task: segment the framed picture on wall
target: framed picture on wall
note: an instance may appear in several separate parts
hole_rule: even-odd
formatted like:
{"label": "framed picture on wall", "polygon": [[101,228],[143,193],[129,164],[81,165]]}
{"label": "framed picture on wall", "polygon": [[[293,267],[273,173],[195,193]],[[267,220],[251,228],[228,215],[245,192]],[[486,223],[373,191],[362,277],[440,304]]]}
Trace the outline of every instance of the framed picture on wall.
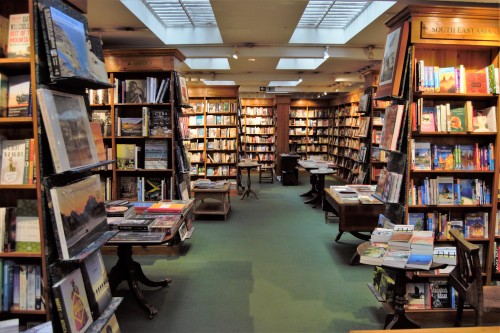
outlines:
{"label": "framed picture on wall", "polygon": [[378,99],[386,97],[398,97],[400,94],[400,85],[401,87],[405,55],[407,47],[409,31],[409,23],[406,21],[400,25],[390,30],[386,37],[386,41],[380,74],[379,86],[378,87],[376,97]]}

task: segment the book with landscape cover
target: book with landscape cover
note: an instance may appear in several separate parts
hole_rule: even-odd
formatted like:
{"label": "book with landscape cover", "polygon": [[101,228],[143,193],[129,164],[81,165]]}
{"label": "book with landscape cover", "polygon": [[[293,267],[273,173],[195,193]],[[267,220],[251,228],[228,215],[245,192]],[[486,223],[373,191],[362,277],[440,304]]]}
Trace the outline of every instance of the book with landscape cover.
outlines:
{"label": "book with landscape cover", "polygon": [[22,140],[5,140],[1,141],[2,156],[1,159],[0,184],[6,185],[23,184],[25,166],[26,142],[23,138]]}
{"label": "book with landscape cover", "polygon": [[88,34],[88,25],[86,17],[75,9],[59,0],[41,0],[38,2],[43,36],[46,48],[51,80],[74,78],[100,84],[104,86],[110,86],[106,70],[104,63],[95,52],[96,43],[93,43]]}
{"label": "book with landscape cover", "polygon": [[30,75],[18,75],[16,76],[9,76],[8,81],[9,86],[8,93],[8,110],[7,117],[26,117],[30,115],[29,105],[30,91]]}
{"label": "book with landscape cover", "polygon": [[419,231],[424,230],[424,226],[425,214],[422,212],[410,212],[412,213],[408,213],[408,224],[414,226],[414,230]]}
{"label": "book with landscape cover", "polygon": [[50,193],[54,218],[54,233],[57,239],[58,251],[61,258],[67,260],[80,252],[90,243],[99,237],[104,231],[108,230],[104,200],[104,190],[101,185],[100,176],[96,174],[63,186],[50,188]]}
{"label": "book with landscape cover", "polygon": [[143,118],[135,117],[131,117],[127,118],[123,117],[121,117],[117,119],[119,123],[118,126],[119,129],[118,136],[143,136]]}
{"label": "book with landscape cover", "polygon": [[82,275],[80,268],[77,268],[52,286],[56,307],[63,332],[85,332],[93,321]]}
{"label": "book with landscape cover", "polygon": [[96,319],[102,314],[111,301],[112,296],[105,267],[102,256],[100,251],[96,251],[85,259],[81,265],[81,271],[90,308],[93,318]]}
{"label": "book with landscape cover", "polygon": [[396,150],[400,131],[401,130],[404,111],[404,105],[394,105],[386,107],[385,112],[385,119],[383,127],[382,132],[380,147],[391,150]]}
{"label": "book with landscape cover", "polygon": [[154,221],[150,226],[150,230],[153,231],[164,231],[168,234],[171,234],[172,229],[176,226],[182,218],[182,216],[180,215],[162,215],[148,214],[144,214],[139,216],[140,217],[155,217]]}
{"label": "book with landscape cover", "polygon": [[461,178],[456,180],[459,185],[458,190],[459,188],[459,200],[461,205],[471,205],[475,203],[476,199],[474,194],[475,184],[475,180],[473,179],[469,179]]}
{"label": "book with landscape cover", "polygon": [[454,170],[454,160],[453,147],[450,145],[433,145],[433,162],[434,170]]}
{"label": "book with landscape cover", "polygon": [[169,152],[168,141],[163,139],[149,139],[145,141],[145,156],[144,165],[145,169],[168,169]]}
{"label": "book with landscape cover", "polygon": [[439,92],[442,93],[456,93],[457,91],[455,73],[455,68],[453,67],[441,67],[438,72],[439,76]]}
{"label": "book with landscape cover", "polygon": [[430,269],[432,263],[433,257],[432,253],[430,254],[422,254],[414,253],[412,252],[408,259],[408,260],[405,267],[410,268],[428,270]]}
{"label": "book with landscape cover", "polygon": [[432,170],[432,160],[431,147],[430,142],[415,142],[414,147],[414,170]]}
{"label": "book with landscape cover", "polygon": [[469,238],[483,238],[488,237],[487,227],[488,219],[488,212],[471,212],[469,213],[465,213],[464,220],[464,237]]}
{"label": "book with landscape cover", "polygon": [[30,18],[29,13],[21,13],[19,14],[11,14],[9,17],[9,29],[8,34],[7,57],[9,58],[26,57],[30,57]]}
{"label": "book with landscape cover", "polygon": [[367,264],[376,265],[380,265],[383,263],[384,257],[389,250],[389,247],[387,243],[371,243],[360,256],[360,263]]}
{"label": "book with landscape cover", "polygon": [[409,309],[425,309],[431,307],[426,301],[426,287],[424,282],[408,282],[406,285],[407,307]]}
{"label": "book with landscape cover", "polygon": [[411,251],[407,250],[399,250],[395,249],[391,248],[386,254],[383,261],[383,266],[402,268],[404,268],[405,267],[409,257],[411,253]]}
{"label": "book with landscape cover", "polygon": [[56,172],[60,173],[74,168],[97,163],[99,161],[90,126],[86,106],[82,95],[75,95],[47,89],[43,88],[38,88],[37,94],[40,107],[54,165]]}
{"label": "book with landscape cover", "polygon": [[453,177],[449,177],[439,176],[438,175],[437,180],[438,197],[437,204],[440,205],[452,205],[454,202],[454,184]]}
{"label": "book with landscape cover", "polygon": [[101,128],[100,124],[97,122],[90,122],[89,125],[91,129],[92,135],[96,149],[97,154],[99,162],[100,161],[106,161],[107,159],[106,149],[105,148],[102,135]]}

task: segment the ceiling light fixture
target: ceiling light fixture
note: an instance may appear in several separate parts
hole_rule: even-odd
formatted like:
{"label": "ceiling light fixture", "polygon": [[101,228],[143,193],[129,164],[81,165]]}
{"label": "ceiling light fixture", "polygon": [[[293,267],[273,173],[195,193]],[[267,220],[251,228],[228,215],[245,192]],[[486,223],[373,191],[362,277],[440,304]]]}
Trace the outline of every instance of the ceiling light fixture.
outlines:
{"label": "ceiling light fixture", "polygon": [[329,46],[327,46],[329,45],[325,46],[325,50],[323,54],[323,58],[326,59],[330,57],[329,52]]}
{"label": "ceiling light fixture", "polygon": [[235,45],[234,50],[234,51],[232,55],[233,59],[238,59],[237,45],[236,47]]}
{"label": "ceiling light fixture", "polygon": [[368,50],[367,48],[368,54],[368,59],[370,60],[374,59],[374,53],[373,46],[368,46]]}

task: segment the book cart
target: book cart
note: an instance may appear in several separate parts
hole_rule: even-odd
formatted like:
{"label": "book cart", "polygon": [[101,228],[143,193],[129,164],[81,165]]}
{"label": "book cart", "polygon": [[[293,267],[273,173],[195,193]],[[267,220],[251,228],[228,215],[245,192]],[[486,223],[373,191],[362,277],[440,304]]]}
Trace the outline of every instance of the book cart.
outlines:
{"label": "book cart", "polygon": [[202,87],[193,85],[188,87],[190,102],[193,108],[183,114],[189,118],[188,124],[190,135],[189,150],[192,178],[208,178],[214,180],[229,180],[238,178],[236,164],[238,160],[238,130],[237,121],[239,106],[238,92],[240,86],[218,86]]}
{"label": "book cart", "polygon": [[[49,320],[51,316],[48,306],[50,300],[48,292],[47,265],[47,259],[43,252],[46,247],[45,226],[43,215],[43,209],[40,203],[43,195],[40,179],[40,158],[33,158],[34,169],[30,182],[22,184],[9,184],[2,181],[0,185],[0,208],[7,210],[13,210],[21,208],[19,204],[23,201],[33,203],[29,211],[29,215],[34,217],[38,231],[39,249],[32,251],[25,251],[17,250],[0,252],[0,268],[5,279],[8,266],[16,265],[22,267],[27,265],[36,266],[39,271],[38,277],[40,281],[32,284],[38,286],[38,291],[35,298],[36,302],[34,308],[28,308],[11,307],[6,298],[3,299],[3,307],[0,311],[0,320],[8,320],[18,318],[20,329],[28,328]],[[4,140],[33,140],[32,157],[39,156],[43,153],[40,148],[38,132],[39,122],[36,97],[34,97],[37,85],[35,61],[36,56],[34,43],[29,43],[29,52],[11,56],[1,55],[0,60],[0,72],[2,76],[12,77],[25,74],[29,77],[31,104],[27,107],[29,115],[20,117],[8,117],[7,110],[0,115],[0,137]],[[10,15],[26,14],[29,23],[28,32],[29,40],[34,40],[36,33],[34,27],[36,22],[34,2],[29,0],[5,0],[0,7],[0,15],[7,21]],[[3,287],[4,294],[8,292],[7,288]],[[2,248],[4,242],[2,237]]]}
{"label": "book cart", "polygon": [[[453,243],[446,232],[451,228],[458,228],[466,235],[467,239],[483,248],[482,255],[484,284],[499,276],[493,271],[494,251],[498,241],[497,228],[498,197],[494,194],[498,189],[498,163],[490,158],[498,155],[498,93],[492,85],[491,90],[480,92],[469,90],[468,73],[488,71],[488,66],[499,68],[498,28],[499,13],[498,8],[453,8],[442,6],[427,7],[413,4],[405,8],[386,23],[391,33],[401,28],[402,40],[408,37],[407,47],[405,41],[399,41],[395,71],[400,71],[392,83],[382,89],[378,87],[376,99],[390,101],[392,105],[399,104],[404,105],[404,118],[395,151],[387,150],[387,170],[402,174],[402,182],[397,202],[387,204],[385,215],[394,223],[413,224],[416,215],[422,218],[424,230],[433,230],[435,235],[434,246],[449,246]],[[430,292],[429,297],[422,308],[406,309],[406,313],[413,318],[436,318],[453,315],[455,310],[451,300],[447,307],[434,306]],[[432,270],[406,273],[405,283],[422,283],[427,289],[444,282],[446,287],[447,274]],[[443,127],[428,127],[429,117],[423,116],[424,107],[431,107],[437,115],[437,106],[448,104],[454,113],[449,114],[450,123],[442,122]],[[427,76],[429,81],[424,80],[423,64],[433,68],[456,68],[458,81],[453,80],[454,90],[444,90],[451,82],[443,82],[445,75]],[[492,130],[477,131],[475,117],[482,115],[478,110],[496,109]],[[466,156],[460,154],[459,148],[468,148],[486,147],[476,153],[477,159],[470,168],[463,167]],[[461,113],[467,114],[467,104],[471,104],[473,112],[463,122],[471,127],[454,128],[451,121]],[[478,27],[475,34],[457,32],[456,23],[461,26],[474,25]],[[475,183],[473,200],[469,200],[464,184],[471,181]],[[394,304],[381,300],[389,314],[394,313]],[[455,149],[451,156],[444,154],[448,145]],[[449,300],[453,299],[453,291],[448,289]],[[483,83],[489,85],[485,73]],[[469,216],[474,216],[469,226]],[[442,147],[442,152],[433,149]],[[430,85],[431,80],[438,83]]]}

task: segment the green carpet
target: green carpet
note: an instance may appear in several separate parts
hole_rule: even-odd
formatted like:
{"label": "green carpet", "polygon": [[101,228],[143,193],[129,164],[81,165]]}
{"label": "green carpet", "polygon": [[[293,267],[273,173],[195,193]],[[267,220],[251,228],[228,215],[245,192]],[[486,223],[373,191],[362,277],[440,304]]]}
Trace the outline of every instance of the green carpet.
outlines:
{"label": "green carpet", "polygon": [[[343,235],[340,243],[333,242],[339,228],[336,223],[325,224],[322,210],[303,203],[304,199],[298,195],[307,191],[310,187],[307,175],[300,175],[300,186],[283,186],[278,182],[271,184],[259,184],[254,176],[252,186],[260,199],[232,197],[232,209],[226,221],[210,219],[194,221],[195,230],[192,238],[186,242],[190,247],[187,253],[178,257],[146,256],[136,256],[135,260],[141,263],[146,275],[154,280],[167,276],[174,280],[168,287],[159,289],[143,287],[146,299],[160,312],[152,321],[135,302],[125,282],[120,285],[115,296],[124,296],[125,300],[118,310],[117,316],[122,332],[347,332],[351,329],[382,329],[385,312],[367,287],[371,280],[373,268],[365,265],[350,266],[349,261],[357,246],[361,241],[348,234]],[[106,265],[109,270],[117,258],[105,256]]]}

